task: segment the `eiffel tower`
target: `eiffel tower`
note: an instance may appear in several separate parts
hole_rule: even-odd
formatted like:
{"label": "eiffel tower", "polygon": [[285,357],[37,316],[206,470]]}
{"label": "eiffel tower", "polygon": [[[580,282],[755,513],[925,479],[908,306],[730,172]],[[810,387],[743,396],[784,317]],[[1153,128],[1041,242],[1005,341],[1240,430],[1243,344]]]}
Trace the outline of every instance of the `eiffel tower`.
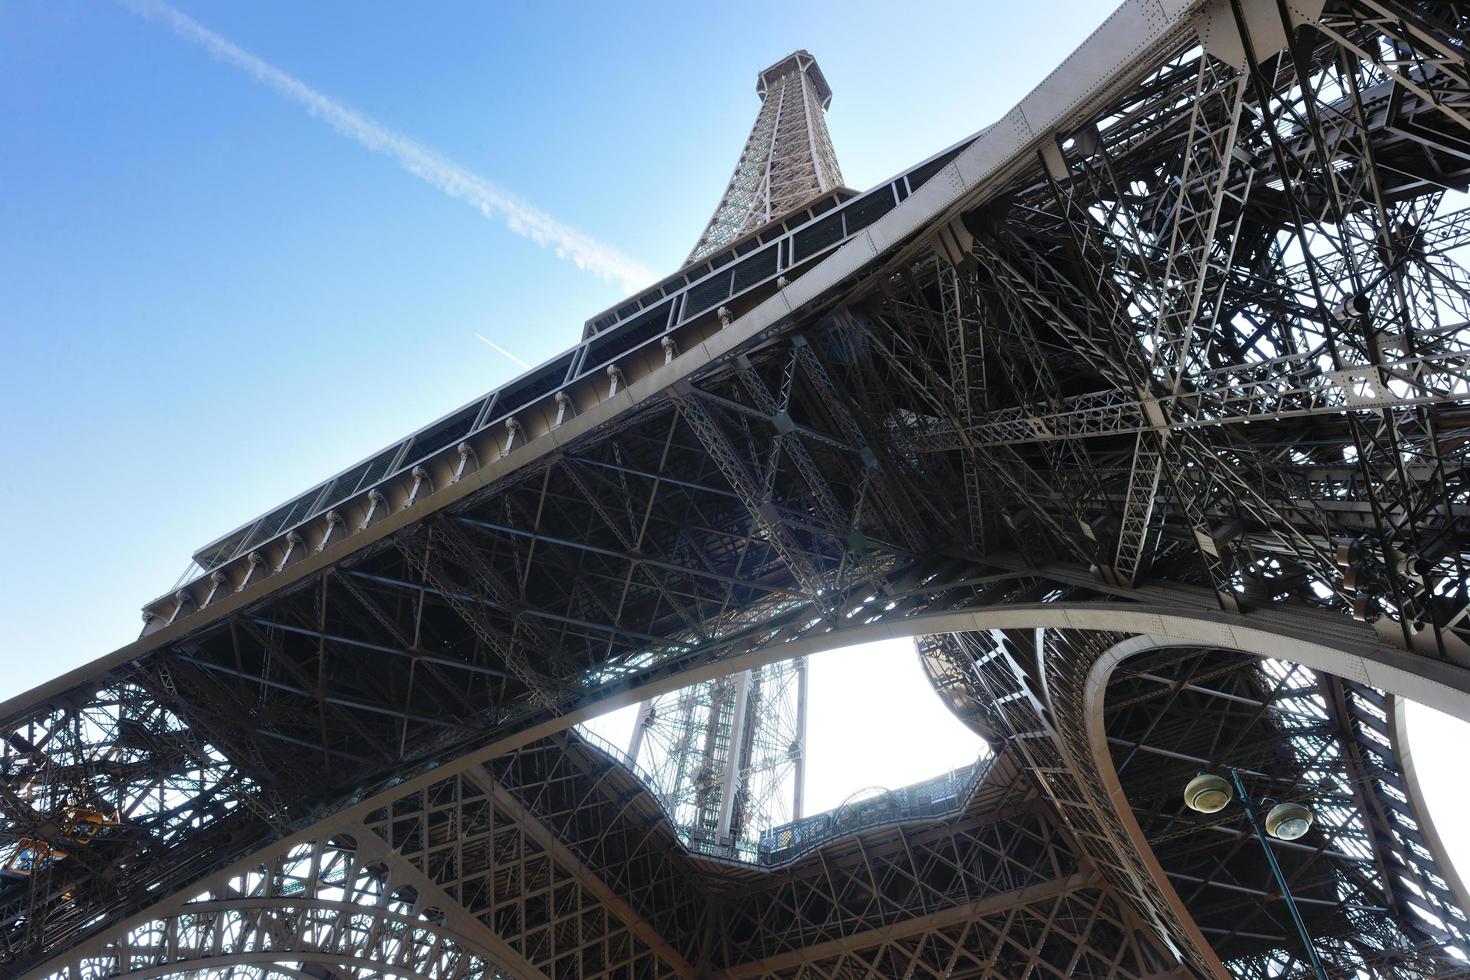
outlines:
{"label": "eiffel tower", "polygon": [[[759,848],[761,832],[802,816],[806,761],[807,680],[805,659],[795,658],[697,684],[640,705],[626,756],[668,812],[684,845],[701,853],[730,857]],[[756,86],[762,105],[720,205],[691,253],[689,264],[753,236],[758,239],[767,225],[800,210],[830,206],[857,195],[844,186],[824,118],[833,93],[812,55],[800,49],[759,73]],[[803,452],[794,441],[786,452]]]}
{"label": "eiffel tower", "polygon": [[[1470,592],[1466,583],[1470,377],[1470,79],[1463,8],[1424,0],[1129,0],[1001,120],[861,194],[841,189],[828,144],[807,147],[815,177],[797,177],[783,121],[772,118],[765,174],[748,146],[725,200],[684,268],[589,322],[575,347],[200,549],[195,576],[147,605],[140,639],[0,706],[0,971],[8,976],[581,977],[1439,977],[1467,975],[1469,899],[1425,808],[1403,727],[1407,700],[1470,718]],[[599,714],[824,650],[910,635],[944,702],[991,746],[975,768],[770,829],[751,851],[721,855],[686,846],[658,794],[575,726]],[[829,92],[801,52],[789,72],[762,75],[767,106],[824,106]]]}

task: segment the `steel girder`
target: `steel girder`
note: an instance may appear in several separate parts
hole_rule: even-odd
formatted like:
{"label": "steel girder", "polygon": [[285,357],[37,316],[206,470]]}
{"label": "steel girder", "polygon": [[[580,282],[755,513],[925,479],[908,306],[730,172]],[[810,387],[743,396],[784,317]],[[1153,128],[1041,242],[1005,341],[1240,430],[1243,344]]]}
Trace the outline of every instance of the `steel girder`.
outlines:
{"label": "steel girder", "polygon": [[[922,616],[1010,608],[1041,623],[1050,603],[1134,606],[1142,622],[1161,609],[1237,631],[1310,628],[1368,651],[1353,663],[1441,682],[1429,695],[1467,691],[1462,329],[1470,316],[1456,199],[1466,182],[1464,16],[1440,5],[1335,0],[1299,27],[1300,5],[1217,3],[1151,20],[1129,3],[1097,43],[1143,39],[1074,98],[1061,75],[865,233],[762,304],[706,316],[667,361],[571,417],[512,425],[497,444],[473,440],[233,566],[206,590],[181,593],[136,646],[6,707],[1,804],[8,875],[0,892],[4,963],[19,971],[133,920],[259,851],[306,838],[319,820],[410,791],[582,718],[596,705],[622,704],[743,662]],[[1154,958],[1174,950],[1197,972],[1217,970],[1217,959],[1092,752],[1087,671],[1103,652],[1080,640],[1039,659],[1058,673],[1039,694],[1022,657],[991,679],[1011,718],[986,721],[991,733],[1025,732],[1045,804],[1101,874]],[[806,369],[784,416],[750,395],[745,369],[779,391],[798,333],[827,380]],[[1233,131],[1195,104],[1199,92],[1228,92]],[[1399,822],[1399,808],[1360,796],[1361,820]],[[998,414],[1033,428],[1031,438],[999,437]],[[1169,259],[1174,241],[1195,242],[1191,270]],[[1119,423],[1057,421],[1118,408]],[[1133,474],[1163,473],[1151,501]],[[1118,562],[1125,525],[1140,557]],[[812,467],[777,450],[799,440]]]}
{"label": "steel girder", "polygon": [[218,876],[197,894],[52,968],[48,976],[70,979],[112,975],[345,976],[367,968],[394,976],[643,977],[708,975],[725,977],[849,975],[861,965],[908,961],[915,975],[1007,977],[1028,969],[1045,976],[1139,977],[1149,975],[1139,942],[1097,875],[1078,865],[1071,843],[1030,791],[1030,781],[1003,755],[954,817],[911,825],[877,826],[838,838],[784,866],[768,870],[691,855],[676,845],[673,827],[655,798],[620,764],[569,731],[402,795],[381,808],[340,815],[316,827],[320,836],[284,842],[263,859]]}
{"label": "steel girder", "polygon": [[1468,936],[1463,887],[1410,802],[1418,793],[1399,760],[1401,733],[1389,720],[1393,710],[1381,692],[1288,662],[1210,647],[1195,640],[1064,629],[994,629],[929,637],[922,643],[927,667],[960,713],[991,739],[1016,745],[1081,846],[1143,919],[1178,916],[1185,921],[1160,931],[1176,944],[1199,943],[1183,957],[1203,972],[1227,968],[1231,976],[1311,975],[1289,920],[1239,808],[1204,819],[1183,807],[1182,786],[1196,773],[1222,764],[1239,765],[1257,798],[1310,801],[1319,818],[1308,839],[1274,844],[1321,955],[1335,973],[1391,976],[1470,975],[1463,953]]}
{"label": "steel girder", "polygon": [[1371,688],[1283,662],[1175,646],[1129,659],[1115,672],[1106,710],[1111,749],[1123,786],[1150,846],[1193,916],[1218,950],[1234,948],[1230,966],[1236,975],[1262,977],[1307,969],[1238,807],[1204,819],[1179,807],[1175,780],[1190,778],[1202,764],[1233,758],[1246,769],[1250,792],[1276,801],[1309,800],[1316,813],[1315,830],[1300,842],[1277,842],[1278,857],[1321,954],[1348,972],[1361,960],[1390,975],[1453,975],[1470,971],[1470,964],[1447,953],[1446,948],[1462,948],[1469,932],[1456,894],[1431,856],[1407,803],[1406,778],[1397,756],[1389,699]]}
{"label": "steel girder", "polygon": [[462,913],[455,903],[395,853],[376,841],[365,827],[344,822],[341,832],[285,848],[258,865],[224,880],[158,918],[144,923],[52,974],[58,980],[116,977],[206,976],[223,978],[282,975],[321,978],[350,976],[361,970],[414,980],[540,976],[501,939]]}

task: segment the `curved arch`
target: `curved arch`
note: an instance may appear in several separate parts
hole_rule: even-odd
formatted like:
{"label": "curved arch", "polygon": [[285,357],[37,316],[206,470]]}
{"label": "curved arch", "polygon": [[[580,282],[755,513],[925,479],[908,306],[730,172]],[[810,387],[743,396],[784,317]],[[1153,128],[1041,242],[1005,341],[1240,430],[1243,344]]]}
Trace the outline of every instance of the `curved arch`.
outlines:
{"label": "curved arch", "polygon": [[[271,977],[278,976],[288,977],[294,980],[320,980],[320,978],[305,971],[285,966],[277,962],[257,963],[225,962],[225,956],[204,961],[195,960],[179,964],[177,969],[171,967],[165,970],[149,968],[118,976],[118,980],[133,978],[152,980],[161,980],[165,977],[176,976],[187,973],[193,975],[194,971],[208,970],[222,967],[245,966],[257,966],[269,971],[267,975]],[[305,958],[294,961],[326,967],[340,965],[335,962],[331,963]]]}
{"label": "curved arch", "polygon": [[[262,965],[293,973],[286,963],[313,963],[334,967],[352,967],[412,980],[495,975],[495,967],[474,951],[469,942],[428,920],[381,906],[366,905],[346,900],[276,896],[256,898],[235,897],[188,903],[171,916],[155,921],[154,938],[167,943],[156,955],[181,957],[157,961],[145,950],[131,947],[113,951],[120,977],[157,977],[235,965]],[[216,933],[235,925],[246,942],[258,941],[268,945],[261,948],[218,951],[211,941]],[[285,925],[294,919],[302,924],[302,932]]]}
{"label": "curved arch", "polygon": [[[570,711],[514,737],[520,742],[530,741],[616,709],[696,682],[786,659],[888,639],[900,639],[929,634],[1041,628],[1150,635],[1183,642],[1234,649],[1295,662],[1417,701],[1470,723],[1470,669],[1382,643],[1372,630],[1334,615],[1279,615],[1266,611],[1244,614],[1155,603],[1093,602],[1084,601],[1020,604],[918,614],[905,618],[864,623],[759,648],[734,657],[700,665],[602,699],[585,708]],[[491,754],[514,748],[497,741]]]}
{"label": "curved arch", "polygon": [[[1130,806],[1109,747],[1105,727],[1105,699],[1108,683],[1119,665],[1130,658],[1156,649],[1209,646],[1232,650],[1265,659],[1287,659],[1275,644],[1263,646],[1251,642],[1255,637],[1245,636],[1232,646],[1173,636],[1142,634],[1114,643],[1091,665],[1086,682],[1086,732],[1094,770],[1105,787],[1110,805],[1159,892],[1177,917],[1204,943],[1205,939],[1164,870]],[[1409,802],[1436,867],[1464,911],[1470,912],[1470,903],[1463,884],[1446,854],[1424,802],[1403,734],[1403,695],[1394,694],[1389,719],[1391,740],[1401,764]],[[1302,661],[1311,670],[1332,674],[1332,668]]]}
{"label": "curved arch", "polygon": [[1406,719],[1406,700],[1395,695],[1389,715],[1390,736],[1399,760],[1410,805],[1419,819],[1419,829],[1442,877],[1464,910],[1470,915],[1470,892],[1448,853],[1424,798],[1412,752],[1412,741],[1408,734]]}
{"label": "curved arch", "polygon": [[344,955],[336,956],[323,953],[280,950],[254,952],[228,953],[172,962],[163,966],[151,966],[115,975],[119,980],[140,980],[183,975],[202,970],[251,965],[266,967],[285,975],[310,979],[312,975],[281,965],[290,961],[337,968],[361,969],[377,976],[397,978],[404,980],[443,980],[447,976],[465,977],[478,976],[493,976],[493,974],[460,972],[456,974],[447,974],[403,969],[365,958]]}
{"label": "curved arch", "polygon": [[[355,835],[338,834],[280,848],[278,853],[179,903],[113,932],[97,946],[74,951],[72,956],[28,974],[53,980],[68,980],[97,975],[132,977],[177,975],[230,966],[266,966],[290,975],[303,975],[282,964],[307,963],[352,968],[412,980],[506,975],[502,964],[515,964],[517,975],[542,976],[509,957],[501,959],[476,937],[429,914],[413,872],[398,861],[383,862],[381,845],[364,849],[342,846]],[[400,897],[410,888],[416,893],[412,902]]]}
{"label": "curved arch", "polygon": [[[1154,637],[1156,641],[1239,650],[1290,661],[1424,703],[1470,722],[1470,670],[1382,644],[1370,629],[1331,615],[1253,613],[1249,615],[1155,603],[1083,602],[1021,604],[919,614],[902,619],[872,621],[760,647],[732,657],[706,662],[615,693],[483,744],[480,748],[410,778],[338,812],[338,819],[355,820],[398,798],[602,714],[699,681],[777,661],[879,640],[931,634],[1043,629]],[[194,885],[204,891],[259,863],[258,854],[314,838],[318,829],[309,826],[241,859]],[[161,916],[154,910],[172,905],[166,900],[118,924],[109,934],[114,936]],[[1145,852],[1131,848],[1140,861]]]}
{"label": "curved arch", "polygon": [[[1191,938],[1208,950],[1212,948],[1165,873],[1128,802],[1106,740],[1103,705],[1107,684],[1118,664],[1130,657],[1165,647],[1199,646],[1199,641],[1145,634],[1131,637],[1112,646],[1090,668],[1086,684],[1087,700],[1087,740],[1091,748],[1094,770],[1104,786],[1113,811],[1157,889],[1175,915],[1191,932]],[[1220,963],[1221,977],[1228,977]]]}

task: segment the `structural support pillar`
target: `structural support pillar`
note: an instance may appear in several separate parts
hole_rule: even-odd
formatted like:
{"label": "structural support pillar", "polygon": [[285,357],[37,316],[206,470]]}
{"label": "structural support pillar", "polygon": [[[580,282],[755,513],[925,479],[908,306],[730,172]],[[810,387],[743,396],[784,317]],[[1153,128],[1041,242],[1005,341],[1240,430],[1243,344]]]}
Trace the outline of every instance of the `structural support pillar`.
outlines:
{"label": "structural support pillar", "polygon": [[794,768],[793,821],[800,820],[805,815],[804,804],[807,752],[808,685],[808,659],[804,657],[797,660],[795,666],[797,677],[797,737],[795,749]]}
{"label": "structural support pillar", "polygon": [[721,776],[721,793],[717,840],[722,845],[733,842],[732,829],[736,814],[736,798],[743,784],[742,774],[747,764],[747,754],[744,750],[751,681],[751,671],[745,670],[736,677],[736,690],[729,734],[729,741],[725,755],[725,766]]}

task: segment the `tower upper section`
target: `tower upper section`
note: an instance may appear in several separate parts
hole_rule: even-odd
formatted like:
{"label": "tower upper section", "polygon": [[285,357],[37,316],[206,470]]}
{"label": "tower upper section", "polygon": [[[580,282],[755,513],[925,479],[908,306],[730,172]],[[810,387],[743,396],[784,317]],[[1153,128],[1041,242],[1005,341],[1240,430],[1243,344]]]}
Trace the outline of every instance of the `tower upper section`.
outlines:
{"label": "tower upper section", "polygon": [[746,233],[798,207],[817,196],[842,186],[843,181],[825,122],[825,112],[833,95],[813,55],[800,49],[759,73],[756,90],[763,103],[722,199],[685,263],[693,262],[724,247]]}

